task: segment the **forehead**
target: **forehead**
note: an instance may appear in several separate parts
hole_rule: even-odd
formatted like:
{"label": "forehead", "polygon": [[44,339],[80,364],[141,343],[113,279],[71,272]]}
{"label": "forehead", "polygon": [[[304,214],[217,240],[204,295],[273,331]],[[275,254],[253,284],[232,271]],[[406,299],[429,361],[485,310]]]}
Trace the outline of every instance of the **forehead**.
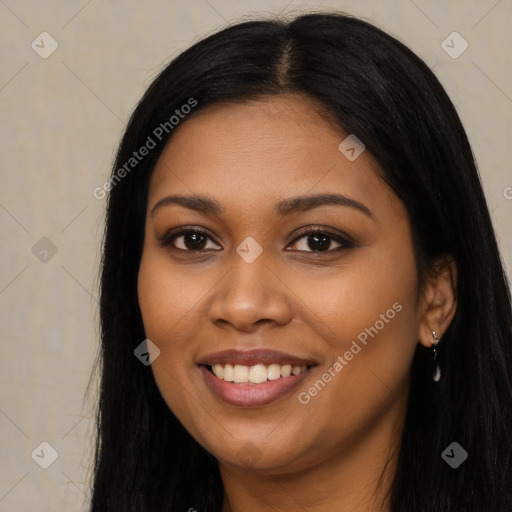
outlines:
{"label": "forehead", "polygon": [[148,207],[167,193],[212,195],[223,204],[260,208],[265,201],[274,202],[283,197],[311,192],[322,193],[337,191],[361,197],[380,193],[385,185],[376,172],[378,167],[372,156],[365,151],[352,162],[339,150],[339,146],[347,137],[331,115],[315,101],[300,95],[281,95],[242,103],[222,103],[207,107],[189,119],[185,119],[173,135],[164,149],[151,178]]}

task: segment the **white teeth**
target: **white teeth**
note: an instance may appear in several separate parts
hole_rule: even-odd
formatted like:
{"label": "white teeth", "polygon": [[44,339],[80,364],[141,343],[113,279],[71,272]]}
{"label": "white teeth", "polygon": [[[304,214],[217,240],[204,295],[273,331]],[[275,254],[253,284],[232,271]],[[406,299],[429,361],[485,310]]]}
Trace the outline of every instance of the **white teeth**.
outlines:
{"label": "white teeth", "polygon": [[234,382],[240,383],[247,382],[248,382],[249,378],[249,367],[240,365],[235,365],[233,374],[234,378]]}
{"label": "white teeth", "polygon": [[217,377],[218,376],[219,378],[223,378],[224,374],[224,370],[223,366],[219,364],[215,364],[213,367],[213,371]]}
{"label": "white teeth", "polygon": [[[228,382],[233,382],[234,380],[234,369],[232,365],[228,364],[224,366],[224,367],[222,376],[215,374],[219,377]],[[215,373],[215,368],[213,370]],[[222,369],[222,365],[217,365],[221,366]]]}
{"label": "white teeth", "polygon": [[267,379],[270,380],[275,380],[281,377],[281,366],[277,364],[272,364],[268,366],[267,375]]}
{"label": "white teeth", "polygon": [[306,371],[307,366],[299,366],[272,364],[267,366],[263,364],[258,364],[251,366],[226,364],[226,365],[216,364],[211,367],[214,374],[219,378],[227,382],[246,383],[260,384],[269,380],[276,380],[282,377],[284,378],[293,375],[295,376]]}
{"label": "white teeth", "polygon": [[301,373],[301,367],[299,366],[293,366],[292,369],[292,373],[293,375],[297,375]]}
{"label": "white teeth", "polygon": [[267,370],[264,364],[258,364],[251,367],[250,368],[248,376],[248,381],[254,383],[264,383],[267,379]]}
{"label": "white teeth", "polygon": [[291,365],[282,365],[281,368],[280,372],[282,377],[287,377],[291,375],[292,367]]}

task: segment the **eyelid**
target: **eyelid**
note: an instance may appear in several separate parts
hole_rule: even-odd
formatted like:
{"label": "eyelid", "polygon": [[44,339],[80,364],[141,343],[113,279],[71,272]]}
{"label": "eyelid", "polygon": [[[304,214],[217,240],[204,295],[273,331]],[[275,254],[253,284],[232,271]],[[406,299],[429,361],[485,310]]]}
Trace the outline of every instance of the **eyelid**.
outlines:
{"label": "eyelid", "polygon": [[289,244],[293,243],[306,235],[315,234],[317,233],[326,235],[338,242],[346,247],[352,247],[356,245],[355,240],[347,234],[341,231],[335,231],[331,228],[318,225],[310,225],[302,228],[297,231],[294,236],[295,237]]}
{"label": "eyelid", "polygon": [[208,231],[203,228],[199,228],[194,226],[180,226],[180,227],[169,230],[159,237],[157,237],[160,246],[163,247],[171,246],[172,249],[184,252],[193,252],[200,253],[205,251],[204,249],[195,251],[189,250],[180,249],[172,246],[172,242],[177,238],[181,236],[193,233],[198,233],[204,235],[215,243],[215,244],[219,245]]}
{"label": "eyelid", "polygon": [[[324,227],[320,225],[311,225],[303,227],[296,232],[292,241],[288,242],[287,247],[303,238],[317,234],[325,235],[340,245],[339,247],[325,251],[296,251],[300,253],[323,254],[330,255],[345,249],[356,247],[356,242],[350,236],[343,232],[334,232],[332,228]],[[199,254],[203,254],[212,251],[212,249],[208,249],[190,250],[174,247],[173,243],[175,239],[188,234],[194,233],[198,233],[205,236],[214,243],[219,245],[206,229],[193,226],[182,226],[169,230],[163,236],[158,237],[159,245],[164,248],[169,246],[172,250]]]}

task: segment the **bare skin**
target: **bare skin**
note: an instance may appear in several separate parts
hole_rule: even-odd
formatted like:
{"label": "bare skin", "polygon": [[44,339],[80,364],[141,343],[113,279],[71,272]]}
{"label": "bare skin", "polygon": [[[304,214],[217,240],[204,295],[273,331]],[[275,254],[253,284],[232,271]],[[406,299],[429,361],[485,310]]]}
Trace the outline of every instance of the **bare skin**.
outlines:
{"label": "bare skin", "polygon": [[[395,451],[403,428],[412,359],[417,343],[432,347],[432,329],[443,335],[455,314],[455,268],[449,261],[419,294],[409,218],[402,203],[376,172],[377,164],[367,151],[351,162],[337,148],[347,135],[324,119],[313,101],[297,94],[244,103],[212,106],[183,122],[166,146],[150,181],[144,246],[138,281],[139,300],[147,337],[161,350],[151,368],[166,403],[194,438],[217,458],[226,494],[221,512],[302,511],[389,512],[386,495],[395,471]],[[207,354],[226,349],[248,350],[267,347],[315,361],[317,365],[298,389],[261,408],[230,405],[211,391],[196,363]],[[371,213],[349,205],[326,204],[280,216],[273,207],[284,198],[338,193],[362,203]],[[223,213],[205,213],[171,203],[152,209],[163,197],[174,195],[206,196],[220,203]],[[201,245],[189,235],[177,236],[164,248],[158,239],[181,226],[206,232]],[[235,249],[248,237],[255,239],[264,251],[250,264]],[[311,244],[310,227],[353,240],[347,243],[324,238],[325,244]],[[311,388],[326,373],[332,377],[316,394]],[[346,358],[355,341],[361,350]]]}

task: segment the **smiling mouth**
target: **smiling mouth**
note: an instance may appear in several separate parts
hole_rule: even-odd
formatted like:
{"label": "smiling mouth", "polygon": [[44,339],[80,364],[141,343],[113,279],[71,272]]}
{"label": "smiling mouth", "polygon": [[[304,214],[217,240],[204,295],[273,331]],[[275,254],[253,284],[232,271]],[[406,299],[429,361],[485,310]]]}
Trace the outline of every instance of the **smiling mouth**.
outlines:
{"label": "smiling mouth", "polygon": [[[197,365],[208,388],[219,398],[224,402],[232,406],[243,407],[260,407],[269,405],[289,395],[316,371],[318,364],[313,364],[302,366],[257,363],[251,366],[242,365],[218,364],[209,365],[204,363]],[[222,378],[214,372],[222,373]]]}
{"label": "smiling mouth", "polygon": [[259,363],[252,366],[235,364],[225,364],[203,365],[208,371],[220,380],[231,383],[240,384],[251,384],[256,385],[264,383],[268,381],[274,381],[287,378],[291,376],[297,376],[305,372],[317,364],[304,365],[278,364],[265,364]]}

